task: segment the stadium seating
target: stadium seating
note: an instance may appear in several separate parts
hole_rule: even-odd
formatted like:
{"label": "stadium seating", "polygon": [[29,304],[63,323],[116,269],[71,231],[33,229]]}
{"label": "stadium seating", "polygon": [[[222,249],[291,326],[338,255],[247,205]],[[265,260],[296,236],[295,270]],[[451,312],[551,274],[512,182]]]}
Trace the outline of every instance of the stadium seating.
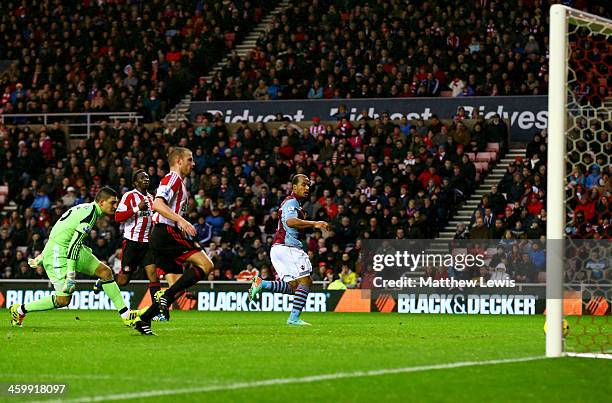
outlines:
{"label": "stadium seating", "polygon": [[498,143],[487,143],[486,150],[486,151],[491,152],[499,153],[500,151],[500,144]]}
{"label": "stadium seating", "polygon": [[479,174],[486,173],[489,169],[489,165],[487,161],[476,161],[475,165],[476,167],[477,173],[481,173]]}
{"label": "stadium seating", "polygon": [[[547,14],[544,3],[511,1],[494,3],[445,0],[415,3],[406,1],[393,2],[360,0],[350,2],[330,1],[315,5],[311,2],[302,0],[287,8],[273,28],[259,38],[256,48],[246,57],[232,59],[230,65],[215,75],[212,83],[201,83],[198,93],[204,96],[210,89],[214,100],[255,99],[254,91],[261,82],[269,93],[256,99],[331,98],[363,98],[435,96],[508,95],[544,94],[547,88],[547,68],[546,51],[548,40],[540,23]],[[316,79],[323,91],[311,91]]]}
{"label": "stadium seating", "polygon": [[263,14],[271,10],[279,1],[250,0],[241,2],[170,0],[138,2],[115,1],[109,2],[79,1],[56,3],[28,0],[6,3],[0,21],[3,29],[0,33],[0,60],[10,59],[18,62],[16,72],[0,79],[0,88],[4,93],[0,113],[16,113],[137,111],[149,121],[159,120],[191,87],[198,77],[205,75],[215,63],[261,20]]}
{"label": "stadium seating", "polygon": [[491,162],[496,160],[496,153],[494,152],[481,152],[476,155],[476,157],[475,161],[478,162],[487,162],[485,163]]}
{"label": "stadium seating", "polygon": [[[518,244],[526,239],[538,239],[546,234],[546,181],[540,167],[546,164],[541,160],[533,166],[530,161],[536,152],[546,158],[546,150],[542,151],[541,144],[546,145],[547,132],[543,131],[534,135],[534,140],[527,144],[526,158],[520,158],[510,164],[507,172],[497,186],[503,201],[499,205],[500,210],[495,212],[496,219],[501,220],[502,228],[496,228],[493,224],[488,227],[489,238],[494,239],[504,237],[505,245]],[[612,239],[612,204],[608,203],[612,190],[610,155],[605,153],[595,153],[594,150],[602,151],[601,144],[592,141],[589,151],[582,154],[582,158],[573,162],[588,168],[570,173],[567,179],[568,213],[565,231],[569,237],[577,239]],[[510,275],[516,272],[523,263],[516,254],[509,253],[504,259]],[[482,196],[480,203],[474,211],[474,217],[477,213],[483,214],[486,207],[493,207],[491,201],[495,196],[489,193]],[[532,272],[528,281],[535,282],[546,282],[545,271]],[[586,278],[583,267],[577,267],[572,270],[574,277],[567,280]],[[484,171],[487,162],[479,162],[480,152],[475,163],[477,171]],[[605,122],[602,130],[611,130],[610,122]],[[487,149],[494,150],[498,148],[488,143]],[[513,182],[516,175],[520,176],[520,181]]]}
{"label": "stadium seating", "polygon": [[[0,18],[0,59],[19,60],[18,72],[0,76],[1,113],[136,111],[147,117],[148,125],[107,122],[89,139],[67,145],[62,125],[45,127],[27,117],[0,125],[0,207],[0,252],[0,269],[19,266],[14,251],[26,249],[29,256],[40,250],[52,224],[70,205],[92,200],[98,180],[125,192],[130,186],[130,173],[141,166],[149,171],[153,189],[168,168],[164,159],[170,146],[183,143],[195,151],[196,171],[188,182],[191,199],[187,213],[220,269],[269,267],[268,248],[276,226],[273,211],[285,195],[290,175],[300,171],[312,177],[314,198],[303,205],[312,217],[329,220],[334,230],[329,238],[307,244],[315,265],[323,262],[338,270],[336,249],[350,252],[353,268],[358,254],[356,240],[368,237],[395,238],[405,228],[405,238],[433,238],[503,155],[505,146],[487,134],[487,122],[476,116],[487,138],[484,144],[462,147],[470,162],[464,164],[452,137],[445,155],[422,133],[400,134],[401,147],[397,151],[385,144],[393,135],[393,122],[369,121],[360,136],[363,144],[356,149],[345,135],[333,129],[317,138],[302,135],[309,123],[293,127],[286,121],[270,122],[264,125],[226,124],[217,116],[200,116],[196,125],[186,122],[167,128],[158,121],[175,101],[189,91],[199,100],[210,89],[213,100],[254,99],[254,89],[261,84],[268,90],[259,99],[307,98],[315,78],[322,85],[324,98],[443,96],[538,94],[547,89],[546,31],[531,26],[546,15],[540,1],[522,5],[526,14],[519,16],[516,0],[501,3],[442,0],[435,3],[358,1],[295,2],[259,40],[256,48],[246,59],[230,58],[229,67],[215,74],[211,84],[199,79],[279,1],[215,2],[190,1],[118,2],[37,2],[8,3]],[[120,235],[116,226],[105,224],[102,233],[111,235],[110,242],[97,235],[88,240],[95,253],[106,261],[115,258]],[[569,231],[580,236],[609,231],[610,227],[594,221],[572,225]],[[518,187],[501,181],[506,201],[522,205],[512,214],[519,214],[525,203],[510,196]],[[543,189],[527,159],[516,163],[533,171],[529,182]],[[609,182],[609,165],[600,171]],[[571,209],[582,211],[576,196]],[[443,121],[451,133],[456,122]],[[606,186],[593,202],[600,203]],[[463,120],[470,131],[474,121]],[[526,82],[530,73],[538,83]],[[460,174],[452,176],[456,164]]]}
{"label": "stadium seating", "polygon": [[[407,151],[413,147],[414,132],[401,140],[406,142],[403,154],[393,154],[391,150],[374,147],[370,135],[364,133],[362,152],[355,152],[346,138],[333,131],[304,142],[302,132],[308,133],[309,122],[290,125],[286,122],[270,122],[264,125],[236,123],[226,124],[211,116],[199,118],[203,122],[192,126],[186,122],[168,130],[158,123],[143,126],[115,123],[105,125],[89,139],[73,142],[71,150],[66,147],[63,132],[44,126],[0,126],[0,132],[7,143],[8,153],[0,157],[0,182],[8,185],[8,197],[13,203],[4,210],[4,227],[13,229],[20,215],[12,216],[11,209],[20,214],[31,214],[38,218],[38,226],[28,228],[28,235],[38,230],[45,238],[50,225],[72,204],[92,200],[94,178],[123,192],[129,189],[130,174],[137,166],[147,169],[151,177],[151,187],[155,188],[167,168],[162,158],[170,145],[187,144],[196,154],[196,176],[191,180],[190,191],[194,201],[186,213],[199,229],[206,245],[232,245],[229,253],[214,260],[222,269],[269,265],[269,258],[257,260],[258,250],[268,250],[276,226],[270,213],[281,201],[291,174],[302,171],[313,178],[312,192],[317,198],[304,205],[313,217],[330,221],[338,234],[346,230],[352,237],[336,236],[326,239],[326,249],[331,250],[334,245],[350,251],[357,237],[377,236],[394,237],[398,228],[407,226],[419,209],[415,230],[406,236],[432,238],[448,221],[457,205],[474,190],[477,182],[464,183],[461,194],[455,192],[449,170],[444,171],[444,162],[436,158],[437,148],[432,147],[422,155],[415,149],[416,165],[404,164]],[[119,230],[112,225],[104,228],[112,233],[110,244],[106,240],[97,245],[98,235],[88,241],[98,255],[105,260],[112,259],[120,240]],[[315,264],[325,260],[332,268],[337,255],[322,251],[317,245],[308,245],[315,254]],[[34,212],[31,207],[40,190],[50,199],[51,208]],[[256,228],[245,243],[235,241],[245,236],[244,217],[254,216]],[[30,242],[31,236],[26,236],[24,245],[9,242],[10,248],[27,247],[29,256],[42,246]],[[375,228],[368,228],[369,215],[364,215],[368,203],[381,221]],[[421,176],[430,163],[439,170],[429,188],[427,176]],[[371,172],[371,161],[383,161],[385,155],[392,156],[389,165],[383,164],[375,174]],[[454,145],[449,150],[448,158],[463,169],[470,169],[458,159]],[[476,162],[477,177],[482,177],[491,165],[485,162]],[[212,220],[211,203],[220,207],[222,222]],[[215,183],[220,183],[222,176],[228,179],[228,191],[220,191]],[[396,123],[383,127],[382,136],[391,136]],[[342,227],[342,216],[350,217],[352,230]],[[357,195],[354,190],[360,177],[366,181]],[[378,132],[375,121],[369,121],[367,132]],[[28,155],[39,162],[34,167],[21,157]],[[246,248],[246,257],[240,257],[235,248],[241,245]],[[464,120],[466,127],[470,130],[476,121]],[[260,168],[264,164],[275,167],[275,172]],[[16,175],[15,167],[22,167],[24,175]],[[399,218],[397,224],[390,224],[391,215]],[[123,159],[124,164],[110,163],[115,158]],[[443,185],[442,178],[451,178],[450,185]],[[385,184],[391,184],[391,193],[385,193]],[[70,186],[78,189],[75,195],[69,194]],[[392,214],[382,219],[385,208]],[[453,120],[441,122],[452,128]],[[325,145],[325,138],[331,139],[334,144]],[[289,145],[280,147],[286,136]],[[356,158],[357,166],[351,166],[352,157]],[[322,122],[333,127],[336,122]],[[205,222],[216,225],[210,229]],[[362,193],[366,200],[358,199]],[[416,175],[411,181],[410,172]]]}

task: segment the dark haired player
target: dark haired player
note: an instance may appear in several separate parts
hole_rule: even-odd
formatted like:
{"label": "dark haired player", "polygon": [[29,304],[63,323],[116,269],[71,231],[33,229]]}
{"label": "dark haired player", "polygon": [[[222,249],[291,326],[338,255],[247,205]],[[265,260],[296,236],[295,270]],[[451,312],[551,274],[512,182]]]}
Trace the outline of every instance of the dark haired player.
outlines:
{"label": "dark haired player", "polygon": [[112,188],[104,187],[96,194],[94,202],[77,205],[66,211],[54,225],[50,234],[49,239],[42,253],[34,259],[29,260],[30,267],[35,267],[42,263],[47,275],[55,290],[55,295],[50,295],[26,304],[15,304],[10,307],[11,321],[11,326],[21,326],[27,313],[54,309],[64,307],[69,305],[76,286],[76,272],[98,277],[102,282],[102,288],[112,301],[126,325],[131,326],[137,319],[137,312],[131,312],[125,304],[117,284],[114,279],[112,270],[93,255],[91,250],[82,244],[101,215],[114,216],[117,206],[117,194]]}
{"label": "dark haired player", "polygon": [[266,281],[257,276],[253,281],[248,295],[251,301],[262,291],[278,292],[288,294],[294,294],[293,305],[287,324],[302,326],[310,324],[300,319],[300,315],[305,305],[312,283],[311,277],[312,267],[308,255],[304,252],[301,240],[303,229],[312,228],[328,230],[329,226],[327,222],[321,221],[306,221],[299,200],[308,197],[310,181],[306,175],[298,174],[292,178],[292,193],[284,199],[279,208],[279,216],[278,225],[270,255],[273,266],[281,281]]}
{"label": "dark haired player", "polygon": [[[119,286],[127,285],[130,281],[132,276],[138,269],[143,267],[149,280],[149,291],[153,302],[156,293],[161,289],[152,252],[149,247],[150,234],[153,227],[152,213],[153,197],[148,191],[150,181],[149,176],[143,169],[137,169],[132,176],[132,181],[134,189],[125,193],[120,201],[115,214],[115,221],[120,222],[123,235],[122,247],[121,270],[117,275],[116,281]],[[99,292],[102,288],[102,283],[99,279],[94,286],[94,291]],[[167,320],[163,316],[159,315],[158,320]]]}

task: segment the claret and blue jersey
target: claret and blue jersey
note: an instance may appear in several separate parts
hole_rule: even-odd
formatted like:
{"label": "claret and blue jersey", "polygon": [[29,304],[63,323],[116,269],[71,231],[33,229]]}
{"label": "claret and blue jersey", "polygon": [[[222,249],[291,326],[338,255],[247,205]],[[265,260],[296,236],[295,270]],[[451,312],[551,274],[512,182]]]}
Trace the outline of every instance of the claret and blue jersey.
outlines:
{"label": "claret and blue jersey", "polygon": [[287,225],[287,219],[294,218],[304,219],[305,217],[298,199],[294,193],[292,193],[284,199],[279,208],[279,220],[277,230],[274,239],[274,244],[280,244],[295,247],[302,248],[302,243],[300,239],[302,236],[301,231],[295,228],[292,228]]}

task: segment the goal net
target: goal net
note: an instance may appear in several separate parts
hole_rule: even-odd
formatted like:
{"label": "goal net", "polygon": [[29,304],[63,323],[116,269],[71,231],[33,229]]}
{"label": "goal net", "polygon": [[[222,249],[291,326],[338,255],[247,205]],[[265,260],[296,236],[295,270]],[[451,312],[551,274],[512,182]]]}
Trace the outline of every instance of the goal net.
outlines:
{"label": "goal net", "polygon": [[[612,295],[612,235],[610,193],[612,182],[609,178],[612,150],[612,20],[555,4],[550,10],[550,56],[548,149],[547,250],[547,326],[546,349],[548,356],[577,355],[606,358],[612,358],[612,325],[610,318]],[[564,319],[569,329],[564,329]]]}

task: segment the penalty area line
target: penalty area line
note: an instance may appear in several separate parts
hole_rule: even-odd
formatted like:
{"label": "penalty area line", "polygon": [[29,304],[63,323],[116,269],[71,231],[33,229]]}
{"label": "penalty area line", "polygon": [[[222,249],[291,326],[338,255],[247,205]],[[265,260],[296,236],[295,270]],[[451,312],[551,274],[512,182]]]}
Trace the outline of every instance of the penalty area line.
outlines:
{"label": "penalty area line", "polygon": [[175,389],[167,389],[105,395],[56,400],[47,400],[43,402],[61,402],[80,403],[137,399],[195,393],[202,393],[220,391],[227,391],[268,386],[288,384],[299,384],[358,377],[370,377],[386,375],[458,368],[523,362],[546,359],[544,355],[527,357],[481,361],[469,361],[441,364],[373,370],[325,374],[288,378],[276,378],[264,380],[213,385]]}
{"label": "penalty area line", "polygon": [[583,358],[607,359],[612,359],[612,354],[610,354],[612,350],[608,350],[603,353],[583,353],[567,352],[563,354],[568,357]]}

